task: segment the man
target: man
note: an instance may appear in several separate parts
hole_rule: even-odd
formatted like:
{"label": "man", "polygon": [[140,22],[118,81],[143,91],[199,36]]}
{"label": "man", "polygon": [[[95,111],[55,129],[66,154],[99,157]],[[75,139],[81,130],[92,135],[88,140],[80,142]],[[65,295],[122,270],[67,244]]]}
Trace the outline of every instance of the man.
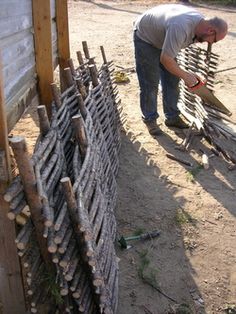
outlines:
{"label": "man", "polygon": [[227,23],[223,20],[219,18],[205,19],[203,15],[192,8],[179,4],[163,4],[148,10],[136,20],[134,27],[134,43],[135,51],[136,69],[140,87],[140,103],[143,120],[147,127],[151,135],[158,135],[162,133],[155,120],[159,117],[157,110],[157,96],[159,80],[161,80],[163,99],[163,107],[165,118],[165,125],[169,127],[185,128],[189,126],[181,119],[179,110],[177,106],[179,92],[178,87],[180,78],[184,80],[185,84],[190,87],[196,84],[198,79],[195,74],[182,70],[178,65],[176,61],[176,57],[180,50],[190,45],[195,42],[200,42],[214,43],[222,39],[226,36],[228,28]]}

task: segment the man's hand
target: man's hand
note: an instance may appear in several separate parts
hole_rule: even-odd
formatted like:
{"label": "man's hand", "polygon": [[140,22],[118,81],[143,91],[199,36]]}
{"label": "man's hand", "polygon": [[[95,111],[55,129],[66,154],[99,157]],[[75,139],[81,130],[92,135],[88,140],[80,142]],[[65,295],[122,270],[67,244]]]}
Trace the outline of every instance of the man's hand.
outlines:
{"label": "man's hand", "polygon": [[160,61],[167,70],[171,73],[183,79],[185,83],[188,87],[192,87],[192,86],[196,85],[199,80],[198,76],[194,74],[187,72],[181,69],[175,60],[166,54],[162,52]]}
{"label": "man's hand", "polygon": [[187,86],[188,87],[192,87],[196,85],[200,80],[200,78],[196,75],[188,72],[184,72],[186,73],[182,76],[182,78]]}

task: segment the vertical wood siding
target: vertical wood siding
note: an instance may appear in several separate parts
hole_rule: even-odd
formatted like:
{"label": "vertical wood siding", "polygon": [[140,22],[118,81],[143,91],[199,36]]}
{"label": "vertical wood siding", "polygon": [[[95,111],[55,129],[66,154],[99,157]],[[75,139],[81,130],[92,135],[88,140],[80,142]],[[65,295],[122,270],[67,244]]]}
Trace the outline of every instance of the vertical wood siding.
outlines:
{"label": "vertical wood siding", "polygon": [[15,94],[25,86],[30,84],[34,79],[35,68],[34,49],[32,29],[32,9],[31,0],[21,0],[20,3],[16,0],[12,1],[1,0],[0,5],[0,34],[2,57],[3,69],[4,91],[7,107],[11,105],[11,99],[13,99]]}
{"label": "vertical wood siding", "polygon": [[[27,98],[26,94],[36,83],[35,53],[34,42],[34,34],[32,18],[32,0],[0,0],[0,48],[2,56],[3,72],[4,91],[9,130],[12,128],[19,118],[25,108],[19,109],[18,101],[22,103],[21,98]],[[50,0],[51,9],[52,27],[53,62],[54,68],[58,65],[57,55],[58,51],[57,46],[56,9],[55,0]]]}

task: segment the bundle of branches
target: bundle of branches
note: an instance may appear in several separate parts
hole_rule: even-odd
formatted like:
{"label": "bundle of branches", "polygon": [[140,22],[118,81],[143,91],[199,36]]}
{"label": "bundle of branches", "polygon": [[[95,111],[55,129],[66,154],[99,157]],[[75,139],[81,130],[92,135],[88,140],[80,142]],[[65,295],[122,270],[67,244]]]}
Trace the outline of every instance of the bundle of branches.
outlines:
{"label": "bundle of branches", "polygon": [[[220,110],[203,100],[198,96],[192,93],[186,86],[182,80],[180,83],[180,96],[178,105],[182,113],[191,125],[190,131],[188,133],[188,138],[185,139],[184,144],[185,148],[188,145],[191,138],[191,131],[195,129],[202,132],[203,135],[206,139],[213,147],[217,151],[228,161],[234,164],[236,163],[236,124],[225,114]],[[178,61],[181,67],[187,71],[198,74],[206,81],[206,85],[209,90],[213,91],[214,85],[214,73],[216,72],[219,56],[211,52],[210,45],[209,45],[207,50],[192,46],[187,48],[180,53],[178,57]]]}

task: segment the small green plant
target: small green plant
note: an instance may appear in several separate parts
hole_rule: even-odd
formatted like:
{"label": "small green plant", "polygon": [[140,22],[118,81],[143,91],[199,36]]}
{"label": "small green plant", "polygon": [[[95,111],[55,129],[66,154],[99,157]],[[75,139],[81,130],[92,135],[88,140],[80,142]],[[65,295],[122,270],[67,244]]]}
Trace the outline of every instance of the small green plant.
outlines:
{"label": "small green plant", "polygon": [[203,168],[203,166],[199,164],[200,165],[198,165],[194,168],[188,171],[187,172],[187,181],[192,182],[192,183],[195,182],[195,179],[197,175]]}
{"label": "small green plant", "polygon": [[144,273],[144,272],[149,265],[150,263],[150,261],[148,257],[147,258],[148,250],[145,250],[139,253],[139,255],[140,259],[138,269],[138,273],[140,278],[142,278]]}
{"label": "small green plant", "polygon": [[176,224],[180,225],[190,224],[195,227],[196,227],[197,223],[197,219],[193,217],[187,212],[182,208],[178,208],[176,212],[175,219]]}
{"label": "small green plant", "polygon": [[189,222],[187,217],[186,217],[185,213],[181,212],[183,211],[178,210],[175,216],[175,219],[178,225],[182,225],[187,223]]}
{"label": "small green plant", "polygon": [[182,209],[178,209],[175,216],[175,220],[177,224],[182,225],[189,223],[194,224],[195,224],[195,219],[188,213]]}
{"label": "small green plant", "polygon": [[144,233],[145,231],[145,229],[143,228],[138,228],[134,231],[133,235],[136,236],[138,236]]}
{"label": "small green plant", "polygon": [[54,273],[50,273],[46,272],[44,277],[41,280],[41,282],[48,294],[52,296],[54,300],[56,305],[60,305],[64,302],[62,297],[60,293],[60,289],[57,283],[56,282]]}
{"label": "small green plant", "polygon": [[149,267],[150,263],[150,260],[147,255],[148,255],[149,251],[147,250],[145,250],[139,253],[140,261],[138,269],[138,274],[140,278],[151,286],[155,288],[155,287],[157,288],[158,287],[157,280],[157,270]]}
{"label": "small green plant", "polygon": [[162,295],[173,302],[177,304],[177,301],[168,295],[164,292],[163,292],[161,288],[159,287],[157,278],[158,270],[151,267],[150,266],[150,261],[147,255],[148,255],[149,251],[147,250],[145,250],[139,253],[140,261],[138,269],[138,274],[142,281],[150,286],[157,291]]}

